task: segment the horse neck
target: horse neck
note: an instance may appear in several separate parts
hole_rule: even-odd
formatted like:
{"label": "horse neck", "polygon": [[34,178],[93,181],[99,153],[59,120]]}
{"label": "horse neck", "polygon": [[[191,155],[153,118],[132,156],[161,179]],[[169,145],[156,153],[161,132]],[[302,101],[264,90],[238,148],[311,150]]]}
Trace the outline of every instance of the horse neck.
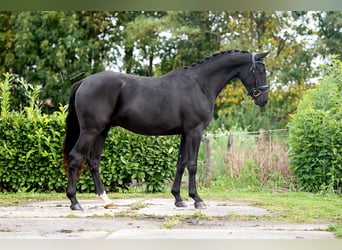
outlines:
{"label": "horse neck", "polygon": [[241,67],[251,62],[251,53],[226,53],[228,54],[219,55],[215,57],[210,59],[206,62],[195,66],[193,69],[196,73],[198,81],[200,82],[207,91],[209,95],[212,99],[216,99],[217,95],[221,92],[228,82],[230,82],[233,78],[237,77]]}

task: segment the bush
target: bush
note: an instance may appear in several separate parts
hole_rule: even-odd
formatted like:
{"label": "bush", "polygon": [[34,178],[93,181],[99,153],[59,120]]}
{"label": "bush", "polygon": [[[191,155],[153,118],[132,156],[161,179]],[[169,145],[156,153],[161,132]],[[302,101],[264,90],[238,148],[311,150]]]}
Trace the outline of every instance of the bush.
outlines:
{"label": "bush", "polygon": [[[166,137],[144,136],[138,135],[127,131],[121,128],[112,128],[107,137],[104,150],[102,154],[100,171],[103,183],[105,187],[108,191],[117,191],[128,190],[133,180],[141,187],[142,185],[147,192],[157,192],[164,191],[166,186],[172,180],[176,164],[178,145],[178,137]],[[83,174],[78,182],[79,191],[90,192],[94,191],[94,184],[89,174]]]}
{"label": "bush", "polygon": [[290,168],[297,179],[298,188],[308,191],[314,191],[331,190],[341,193],[342,189],[342,62],[334,59],[332,64],[323,68],[324,75],[317,87],[307,92],[304,96],[298,107],[297,111],[291,118],[289,125],[289,136],[288,140],[290,161]]}
{"label": "bush", "polygon": [[[62,159],[61,150],[64,137],[65,107],[60,107],[59,111],[48,115],[41,112],[38,96],[40,92],[40,86],[31,86],[22,79],[18,79],[7,73],[4,81],[0,81],[1,112],[0,119],[0,191],[14,192],[21,191],[50,192],[48,191],[64,192],[67,184],[67,179],[62,167]],[[148,192],[162,191],[172,178],[175,168],[179,138],[175,137],[150,137],[137,135],[120,128],[110,130],[102,157],[100,172],[106,189],[110,191],[115,191],[129,188],[133,179],[145,187]],[[13,81],[17,81],[22,85],[30,105],[19,111],[12,111],[10,103],[11,97],[10,89]],[[89,192],[94,191],[94,183],[89,173],[83,173],[77,184],[78,191]]]}
{"label": "bush", "polygon": [[169,184],[173,177],[178,153],[178,146],[179,140],[177,136],[167,137],[143,136],[132,133],[120,128],[116,128],[111,130],[107,139],[104,151],[102,157],[102,175],[104,180],[108,180],[105,186],[112,187],[113,192],[117,188],[127,188],[131,181],[135,179],[138,183],[145,185],[147,192],[155,192],[164,191],[166,184]]}
{"label": "bush", "polygon": [[22,79],[18,80],[26,90],[26,94],[29,100],[30,106],[19,112],[10,110],[10,91],[11,83],[16,79],[10,75],[5,75],[5,81],[0,81],[1,99],[0,136],[0,190],[13,192],[22,191],[49,191],[53,190],[60,191],[64,191],[66,184],[66,179],[61,167],[61,150],[65,117],[64,112],[56,112],[50,115],[40,113],[38,96],[40,91],[40,85],[34,87],[27,83]]}

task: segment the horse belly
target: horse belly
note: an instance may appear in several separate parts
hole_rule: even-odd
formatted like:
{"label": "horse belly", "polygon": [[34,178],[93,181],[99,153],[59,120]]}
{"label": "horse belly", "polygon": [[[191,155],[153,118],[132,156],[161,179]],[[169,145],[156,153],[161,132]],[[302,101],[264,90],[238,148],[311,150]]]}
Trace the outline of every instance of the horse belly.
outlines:
{"label": "horse belly", "polygon": [[143,117],[134,117],[136,118],[131,117],[127,118],[128,117],[121,117],[123,118],[115,119],[114,125],[118,125],[132,132],[144,135],[164,135],[179,134],[181,131],[180,127],[178,127],[173,124],[172,124],[158,120],[147,120],[146,117],[142,118]]}
{"label": "horse belly", "polygon": [[180,134],[181,130],[179,115],[175,112],[166,112],[161,110],[157,107],[152,107],[148,105],[138,105],[139,108],[130,108],[116,114],[113,118],[113,125],[117,125],[135,133],[146,135],[163,135]]}

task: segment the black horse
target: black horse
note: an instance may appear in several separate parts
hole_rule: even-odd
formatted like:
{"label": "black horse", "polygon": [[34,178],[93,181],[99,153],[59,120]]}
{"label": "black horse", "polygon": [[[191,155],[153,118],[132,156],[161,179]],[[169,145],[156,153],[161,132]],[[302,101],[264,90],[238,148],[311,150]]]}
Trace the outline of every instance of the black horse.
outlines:
{"label": "black horse", "polygon": [[97,73],[89,76],[76,83],[72,86],[69,100],[68,114],[66,120],[66,134],[63,149],[64,166],[68,174],[67,196],[71,202],[71,209],[76,210],[82,209],[76,198],[76,181],[82,165],[85,160],[95,181],[96,194],[104,201],[106,209],[114,206],[106,194],[99,173],[100,158],[109,129],[113,126],[120,126],[133,132],[145,135],[181,135],[177,168],[172,190],[176,207],[185,207],[187,203],[180,197],[180,184],[186,165],[189,173],[189,196],[194,199],[196,208],[205,208],[205,204],[197,193],[196,184],[197,158],[203,130],[207,127],[213,116],[215,98],[232,78],[239,78],[256,104],[262,106],[266,104],[268,99],[268,87],[266,83],[266,69],[262,59],[270,53],[252,54],[247,51],[229,50],[211,56],[190,66],[174,70],[160,77],[144,77],[108,71]]}

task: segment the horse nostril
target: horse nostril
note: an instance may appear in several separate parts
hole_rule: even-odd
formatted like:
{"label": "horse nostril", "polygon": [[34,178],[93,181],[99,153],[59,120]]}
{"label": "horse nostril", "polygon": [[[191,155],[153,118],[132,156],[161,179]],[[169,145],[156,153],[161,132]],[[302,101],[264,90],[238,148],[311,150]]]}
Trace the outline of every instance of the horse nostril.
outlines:
{"label": "horse nostril", "polygon": [[266,105],[268,101],[269,100],[265,100],[264,103]]}

